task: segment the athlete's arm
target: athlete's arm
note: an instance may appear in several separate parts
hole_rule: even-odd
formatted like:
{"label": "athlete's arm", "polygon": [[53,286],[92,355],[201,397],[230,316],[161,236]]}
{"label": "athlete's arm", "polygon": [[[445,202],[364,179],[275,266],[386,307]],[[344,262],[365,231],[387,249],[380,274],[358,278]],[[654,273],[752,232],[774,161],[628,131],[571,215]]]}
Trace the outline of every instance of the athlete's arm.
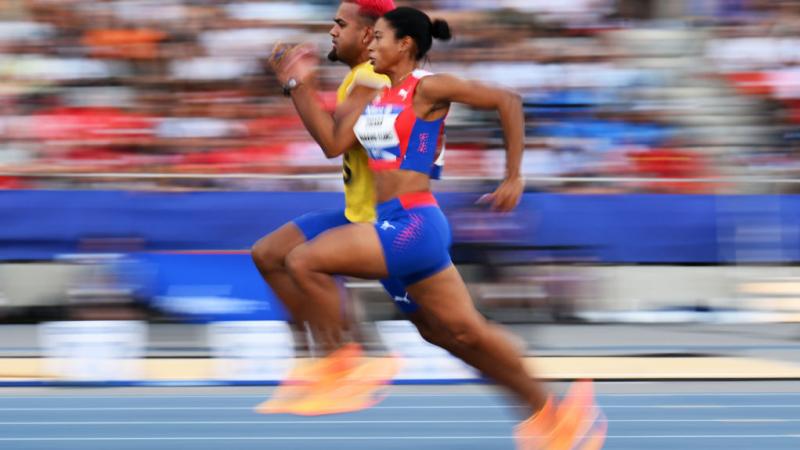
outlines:
{"label": "athlete's arm", "polygon": [[490,201],[494,209],[501,211],[510,211],[517,206],[524,188],[524,180],[521,175],[520,167],[524,148],[525,125],[521,97],[515,92],[505,89],[493,87],[481,83],[465,80],[448,74],[437,74],[423,78],[418,85],[415,100],[429,115],[436,115],[438,111],[444,109],[452,102],[462,103],[477,109],[494,110],[498,112],[504,135],[504,141],[506,152],[506,171],[504,180],[494,193],[490,194],[486,200]]}
{"label": "athlete's arm", "polygon": [[326,112],[318,97],[317,91],[308,83],[304,82],[292,91],[291,98],[303,123],[313,138],[321,147],[326,157],[334,158],[340,155],[357,144],[353,128],[360,114],[377,93],[376,90],[360,86],[354,87],[347,99],[337,107],[333,115]]}
{"label": "athlete's arm", "polygon": [[300,84],[291,91],[291,98],[304,125],[328,158],[337,157],[355,145],[357,141],[352,129],[360,114],[369,102],[378,93],[375,88],[356,84],[344,102],[338,105],[333,115],[326,112],[314,86],[315,73],[318,67],[318,61],[315,49],[312,45],[301,45],[290,48],[279,43],[274,50],[270,62],[279,80],[285,84],[290,77],[296,79]]}

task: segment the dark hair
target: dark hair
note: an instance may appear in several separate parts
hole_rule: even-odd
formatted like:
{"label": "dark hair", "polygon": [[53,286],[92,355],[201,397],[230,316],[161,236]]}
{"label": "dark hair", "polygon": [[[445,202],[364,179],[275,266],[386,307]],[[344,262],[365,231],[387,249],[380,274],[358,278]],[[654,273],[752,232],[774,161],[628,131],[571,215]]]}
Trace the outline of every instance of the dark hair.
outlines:
{"label": "dark hair", "polygon": [[439,19],[431,20],[429,16],[423,12],[417,9],[409,7],[399,7],[383,15],[383,17],[391,26],[394,30],[396,39],[401,39],[407,36],[411,37],[415,42],[417,46],[417,53],[415,56],[417,60],[423,59],[432,46],[432,42],[434,38],[440,40],[446,41],[451,39],[452,37],[449,25],[446,21]]}

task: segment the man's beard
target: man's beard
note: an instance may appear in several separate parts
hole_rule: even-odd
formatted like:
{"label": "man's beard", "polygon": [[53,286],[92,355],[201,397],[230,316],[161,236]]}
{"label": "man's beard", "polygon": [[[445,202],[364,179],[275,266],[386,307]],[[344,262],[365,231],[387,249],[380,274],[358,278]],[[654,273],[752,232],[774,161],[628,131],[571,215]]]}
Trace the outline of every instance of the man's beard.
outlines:
{"label": "man's beard", "polygon": [[331,49],[327,57],[329,61],[334,62],[338,62],[339,60],[339,58],[335,48],[334,48],[332,49]]}

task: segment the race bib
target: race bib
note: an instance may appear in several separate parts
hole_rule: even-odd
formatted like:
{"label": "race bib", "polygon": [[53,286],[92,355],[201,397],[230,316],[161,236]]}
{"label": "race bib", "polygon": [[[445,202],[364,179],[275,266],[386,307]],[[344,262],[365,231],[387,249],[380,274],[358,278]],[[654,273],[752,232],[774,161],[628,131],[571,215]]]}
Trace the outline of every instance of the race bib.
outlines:
{"label": "race bib", "polygon": [[370,158],[376,160],[393,161],[397,159],[400,153],[399,144],[399,137],[395,128],[395,123],[402,110],[402,106],[396,105],[368,105],[358,120],[354,128],[355,135],[364,148],[368,151]]}

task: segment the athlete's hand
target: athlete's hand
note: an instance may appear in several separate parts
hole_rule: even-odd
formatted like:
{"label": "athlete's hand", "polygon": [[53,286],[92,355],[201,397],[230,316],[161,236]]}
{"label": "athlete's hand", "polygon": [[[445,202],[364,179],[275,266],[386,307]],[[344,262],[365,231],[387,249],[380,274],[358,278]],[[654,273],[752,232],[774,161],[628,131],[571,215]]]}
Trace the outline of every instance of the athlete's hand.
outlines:
{"label": "athlete's hand", "polygon": [[491,203],[492,210],[500,212],[510,212],[518,206],[525,186],[524,178],[520,177],[506,178],[493,193],[484,195],[480,198],[479,203]]}
{"label": "athlete's hand", "polygon": [[284,84],[292,77],[301,83],[309,81],[309,78],[315,74],[319,66],[316,48],[310,44],[302,44],[293,46],[288,44],[278,43],[275,46],[269,59],[269,63],[281,83]]}

